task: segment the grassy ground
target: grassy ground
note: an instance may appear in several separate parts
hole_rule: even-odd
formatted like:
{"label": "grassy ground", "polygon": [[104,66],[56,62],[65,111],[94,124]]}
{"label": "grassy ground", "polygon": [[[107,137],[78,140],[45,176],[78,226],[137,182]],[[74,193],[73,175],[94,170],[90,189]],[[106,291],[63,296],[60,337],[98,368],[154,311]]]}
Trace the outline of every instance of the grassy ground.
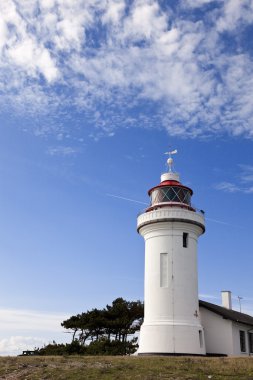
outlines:
{"label": "grassy ground", "polygon": [[253,380],[253,358],[207,358],[185,357],[82,357],[74,356],[72,357],[0,357],[0,380],[48,380],[52,379],[77,380],[81,379],[100,380],[154,380],[158,379],[183,380],[202,380],[206,379],[219,380],[223,379],[240,380]]}

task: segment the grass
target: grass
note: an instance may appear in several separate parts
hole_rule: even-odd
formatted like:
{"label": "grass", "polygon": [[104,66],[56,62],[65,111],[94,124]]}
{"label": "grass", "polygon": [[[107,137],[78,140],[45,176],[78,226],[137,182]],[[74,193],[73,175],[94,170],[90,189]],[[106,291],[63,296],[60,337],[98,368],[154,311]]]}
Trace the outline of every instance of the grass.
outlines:
{"label": "grass", "polygon": [[77,380],[81,379],[94,380],[154,380],[158,379],[177,380],[202,380],[206,379],[217,380],[253,380],[253,357],[239,358],[214,358],[180,357],[103,357],[98,356],[88,357],[84,356],[58,357],[0,357],[0,380],[64,380]]}

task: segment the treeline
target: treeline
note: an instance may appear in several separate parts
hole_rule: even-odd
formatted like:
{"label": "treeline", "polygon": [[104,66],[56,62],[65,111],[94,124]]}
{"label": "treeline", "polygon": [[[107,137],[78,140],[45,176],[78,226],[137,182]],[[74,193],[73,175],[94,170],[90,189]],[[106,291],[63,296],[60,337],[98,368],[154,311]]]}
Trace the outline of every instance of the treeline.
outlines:
{"label": "treeline", "polygon": [[142,301],[135,301],[131,302],[127,301],[122,298],[117,298],[109,305],[102,309],[94,309],[71,317],[60,324],[73,335],[71,344],[58,344],[54,342],[42,348],[34,350],[37,355],[63,355],[67,354],[98,355],[122,355],[134,353],[138,347],[137,342],[137,338],[133,335],[139,330],[143,320],[144,309]]}

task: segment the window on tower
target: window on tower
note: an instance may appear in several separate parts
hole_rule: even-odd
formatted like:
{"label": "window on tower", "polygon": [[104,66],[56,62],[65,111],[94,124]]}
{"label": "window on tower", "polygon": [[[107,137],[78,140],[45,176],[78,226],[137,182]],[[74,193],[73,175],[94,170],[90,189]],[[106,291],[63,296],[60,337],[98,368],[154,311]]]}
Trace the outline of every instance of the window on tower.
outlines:
{"label": "window on tower", "polygon": [[184,231],[183,236],[183,247],[186,248],[188,247],[188,233],[185,233]]}
{"label": "window on tower", "polygon": [[168,253],[161,253],[160,256],[160,286],[163,287],[168,287]]}

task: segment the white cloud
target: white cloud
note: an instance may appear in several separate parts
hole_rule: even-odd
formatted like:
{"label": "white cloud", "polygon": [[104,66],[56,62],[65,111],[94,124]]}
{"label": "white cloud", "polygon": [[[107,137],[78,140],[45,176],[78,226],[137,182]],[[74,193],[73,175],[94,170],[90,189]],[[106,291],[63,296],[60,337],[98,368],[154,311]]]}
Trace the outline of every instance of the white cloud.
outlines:
{"label": "white cloud", "polygon": [[118,24],[121,19],[122,19],[126,5],[124,0],[111,0],[108,2],[108,6],[106,10],[105,8],[105,12],[102,17],[102,20],[104,24],[110,23],[114,24]]}
{"label": "white cloud", "polygon": [[43,74],[49,83],[55,80],[58,75],[58,71],[50,55],[49,51],[42,47],[37,45],[34,40],[30,38],[27,38],[21,41],[20,41],[15,44],[8,50],[7,57],[12,60],[13,64],[18,66],[22,68],[26,71],[29,76],[33,77],[37,77],[37,71]]}
{"label": "white cloud", "polygon": [[140,41],[144,39],[147,43],[151,39],[161,35],[167,29],[168,19],[167,15],[161,11],[160,7],[156,1],[147,1],[139,0],[135,2],[129,17],[125,18],[122,38],[133,41]]}
{"label": "white cloud", "polygon": [[218,0],[183,0],[183,4],[184,6],[188,6],[192,8],[198,8],[210,3],[212,3]]}
{"label": "white cloud", "polygon": [[244,165],[242,164],[238,166],[241,169],[240,178],[243,183],[252,183],[253,185],[253,166],[251,165]]}
{"label": "white cloud", "polygon": [[242,191],[241,188],[240,188],[234,184],[230,182],[222,182],[214,186],[218,190],[222,190],[226,192],[233,193]]}
{"label": "white cloud", "polygon": [[[97,135],[114,133],[115,129],[138,124],[145,128],[164,128],[172,135],[196,137],[222,133],[253,137],[253,59],[249,51],[235,39],[235,48],[227,48],[223,35],[224,31],[234,32],[243,39],[242,27],[253,23],[253,0],[237,1],[188,0],[182,4],[189,7],[180,15],[168,8],[164,9],[157,0],[136,0],[129,4],[122,0],[60,0],[17,1],[7,0],[0,4],[0,89],[1,93],[0,108],[12,108],[16,112],[37,116],[41,113],[55,116],[51,128],[40,126],[40,135],[59,131],[63,110],[67,105],[77,109],[82,118],[94,126]],[[190,15],[197,8],[209,3],[214,3],[207,13],[195,20]],[[155,112],[146,115],[140,109],[151,102]]]}
{"label": "white cloud", "polygon": [[2,356],[11,355],[17,355],[22,353],[22,351],[27,350],[34,350],[35,347],[40,347],[44,345],[45,341],[44,339],[36,337],[22,336],[12,336],[9,338],[1,339],[0,342],[0,355]]}
{"label": "white cloud", "polygon": [[77,153],[77,149],[74,148],[70,146],[57,146],[53,147],[49,147],[47,153],[52,156],[68,156],[75,155]]}
{"label": "white cloud", "polygon": [[0,17],[0,49],[1,51],[5,43],[7,36],[7,34],[8,30],[5,22],[1,16]]}
{"label": "white cloud", "polygon": [[13,331],[17,330],[36,331],[62,331],[61,322],[68,317],[66,314],[56,313],[44,313],[33,311],[27,310],[5,309],[0,309],[0,323],[1,329],[6,330],[10,329]]}
{"label": "white cloud", "polygon": [[51,9],[55,6],[55,0],[45,0],[41,1],[40,5],[42,9],[46,10]]}
{"label": "white cloud", "polygon": [[225,0],[224,3],[223,14],[218,20],[217,25],[217,29],[219,32],[235,30],[238,26],[238,24],[243,22],[247,24],[253,21],[253,0],[243,0],[245,1],[237,0]]}
{"label": "white cloud", "polygon": [[215,189],[220,190],[231,193],[240,192],[246,194],[252,194],[253,192],[253,166],[249,165],[241,164],[239,166],[238,164],[239,170],[237,176],[237,178],[238,184],[237,184],[230,182],[222,182],[215,185]]}
{"label": "white cloud", "polygon": [[22,353],[23,350],[32,350],[35,346],[39,347],[55,340],[59,343],[69,340],[68,334],[64,334],[64,330],[61,326],[61,322],[70,317],[69,315],[62,313],[42,312],[30,310],[14,309],[2,309],[0,311],[0,355],[16,355]]}

